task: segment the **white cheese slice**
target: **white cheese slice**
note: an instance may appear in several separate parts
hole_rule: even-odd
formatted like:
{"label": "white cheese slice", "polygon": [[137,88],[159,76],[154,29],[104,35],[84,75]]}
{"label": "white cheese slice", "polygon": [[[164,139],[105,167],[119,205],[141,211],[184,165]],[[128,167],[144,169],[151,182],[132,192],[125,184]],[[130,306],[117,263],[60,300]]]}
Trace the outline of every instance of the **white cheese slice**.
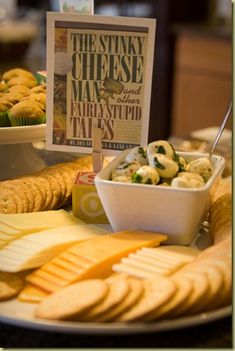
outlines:
{"label": "white cheese slice", "polygon": [[57,255],[68,248],[72,245],[81,241],[87,240],[93,237],[101,235],[100,229],[92,228],[86,225],[72,225],[64,227],[56,228],[31,234],[10,243],[0,250],[0,270],[4,270],[10,272],[15,272],[27,269],[39,267],[50,260]]}
{"label": "white cheese slice", "polygon": [[138,278],[145,279],[152,278],[156,277],[156,274],[152,273],[147,271],[141,270],[137,268],[124,263],[119,263],[112,266],[113,271],[130,275]]}

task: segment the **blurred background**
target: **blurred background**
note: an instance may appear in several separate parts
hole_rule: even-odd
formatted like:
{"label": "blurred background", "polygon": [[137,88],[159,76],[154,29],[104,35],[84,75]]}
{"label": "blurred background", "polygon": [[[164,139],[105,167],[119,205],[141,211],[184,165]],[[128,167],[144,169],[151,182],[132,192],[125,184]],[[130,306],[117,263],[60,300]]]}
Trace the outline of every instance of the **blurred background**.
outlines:
{"label": "blurred background", "polygon": [[[110,0],[94,0],[94,10],[95,14],[119,16],[131,16],[157,18],[157,23],[152,88],[152,98],[150,118],[149,141],[168,138],[172,135],[179,138],[187,138],[192,131],[208,127],[220,125],[232,93],[232,39],[231,0],[199,0],[195,1],[183,0]],[[46,38],[46,11],[59,11],[59,1],[30,0],[0,0],[0,73],[9,68],[20,67],[29,69],[34,72],[46,69],[46,52],[45,48]],[[229,122],[228,128],[232,128],[232,122]]]}

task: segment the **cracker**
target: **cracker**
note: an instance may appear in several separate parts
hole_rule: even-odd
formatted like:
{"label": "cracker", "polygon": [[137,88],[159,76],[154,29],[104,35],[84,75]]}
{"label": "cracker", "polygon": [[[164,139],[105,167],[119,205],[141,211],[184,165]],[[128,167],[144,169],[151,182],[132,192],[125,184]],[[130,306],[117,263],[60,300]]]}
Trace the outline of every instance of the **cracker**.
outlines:
{"label": "cracker", "polygon": [[120,315],[130,309],[134,304],[138,302],[142,295],[144,291],[144,285],[142,280],[137,279],[129,277],[127,277],[130,291],[129,292],[125,298],[119,304],[102,314],[96,321],[99,322],[109,322],[114,320]]}
{"label": "cracker", "polygon": [[203,264],[206,265],[212,265],[218,269],[219,269],[222,274],[223,278],[223,285],[222,290],[221,288],[219,294],[217,297],[217,307],[226,306],[224,305],[231,304],[232,300],[232,273],[231,262],[229,258],[225,256],[226,257],[212,257],[204,258],[203,260]]}
{"label": "cracker", "polygon": [[15,195],[14,191],[1,187],[0,190],[0,213],[10,214],[11,213],[18,213],[18,203],[17,198]]}
{"label": "cracker", "polygon": [[155,279],[143,280],[144,288],[144,292],[142,296],[138,302],[129,310],[117,318],[117,321],[124,322],[144,321],[146,316],[168,301],[172,297],[176,290],[176,285],[172,280],[165,278],[157,278]]}
{"label": "cracker", "polygon": [[62,206],[64,202],[64,199],[66,195],[67,191],[67,185],[65,181],[64,175],[61,169],[62,168],[60,168],[56,166],[52,166],[52,167],[46,169],[41,172],[42,176],[46,178],[47,178],[48,175],[53,177],[55,181],[58,185],[58,187],[60,190],[60,201],[59,199],[60,206]]}
{"label": "cracker", "polygon": [[19,275],[11,273],[4,272],[0,272],[0,301],[6,300],[10,299],[14,297],[23,289],[24,285],[24,281]]}
{"label": "cracker", "polygon": [[26,189],[23,184],[21,184],[16,178],[15,180],[5,181],[1,183],[1,187],[4,187],[11,190],[15,191],[20,199],[18,200],[17,204],[19,205],[19,203],[18,202],[21,202],[22,207],[22,211],[20,212],[28,212],[29,208],[29,204],[28,199],[26,193]]}
{"label": "cracker", "polygon": [[230,194],[226,194],[221,197],[219,197],[217,201],[214,202],[209,211],[209,220],[210,224],[209,233],[214,243],[217,243],[227,238],[227,237],[231,237],[232,233],[232,201],[231,196]]}
{"label": "cracker", "polygon": [[45,211],[51,209],[51,205],[53,200],[53,193],[51,187],[50,182],[42,176],[38,175],[36,176],[37,186],[39,190],[42,195],[43,199],[43,204],[41,210]]}
{"label": "cracker", "polygon": [[101,302],[101,303],[85,313],[85,314],[80,317],[79,316],[79,320],[84,321],[93,321],[100,320],[98,319],[103,317],[101,316],[117,305],[125,298],[129,291],[129,286],[127,278],[118,278],[110,280],[106,280],[109,286],[109,290],[107,295],[106,296]]}
{"label": "cracker", "polygon": [[104,280],[98,279],[93,279],[89,280],[85,280],[74,284],[64,288],[47,297],[41,302],[37,308],[35,313],[38,318],[58,320],[73,320],[80,314],[99,303],[105,297],[108,292],[108,284]]}
{"label": "cracker", "polygon": [[33,208],[32,212],[36,212],[41,211],[42,208],[44,204],[43,199],[43,195],[38,186],[36,178],[33,176],[26,176],[21,178],[21,182],[25,184],[30,190],[32,195],[33,201]]}
{"label": "cracker", "polygon": [[183,305],[182,303],[172,314],[174,317],[184,315],[190,314],[197,313],[202,311],[209,298],[208,297],[209,282],[207,277],[206,274],[197,272],[188,272],[184,270],[181,270],[175,274],[175,277],[180,278],[182,277],[191,281],[193,285],[193,289],[191,293],[185,301]]}
{"label": "cracker", "polygon": [[59,181],[59,177],[57,176],[52,175],[48,174],[43,174],[44,179],[50,184],[50,186],[52,194],[52,201],[50,205],[50,209],[56,209],[60,207],[62,194],[61,193],[61,187]]}
{"label": "cracker", "polygon": [[146,322],[147,321],[151,321],[165,318],[169,316],[169,318],[171,317],[173,312],[179,308],[189,296],[191,293],[193,289],[193,285],[191,281],[183,277],[174,277],[176,278],[172,278],[175,283],[177,287],[176,293],[173,296],[173,297],[164,304],[155,310],[145,317]]}
{"label": "cracker", "polygon": [[[204,309],[205,311],[213,309],[220,305],[220,292],[224,287],[224,282],[223,275],[219,269],[214,265],[212,263],[210,264],[204,264],[206,263],[202,261],[198,261],[194,263],[189,265],[185,268],[186,273],[187,272],[195,272],[202,273],[206,274],[209,282],[209,288],[207,293],[207,297],[205,298]],[[201,307],[202,309],[202,304]]]}

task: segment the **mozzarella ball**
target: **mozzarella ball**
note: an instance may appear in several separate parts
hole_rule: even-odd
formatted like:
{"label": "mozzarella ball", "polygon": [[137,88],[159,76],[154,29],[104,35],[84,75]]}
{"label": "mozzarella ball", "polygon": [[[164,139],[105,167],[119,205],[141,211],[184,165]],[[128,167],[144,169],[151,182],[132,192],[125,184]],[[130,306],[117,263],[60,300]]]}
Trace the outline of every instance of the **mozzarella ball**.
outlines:
{"label": "mozzarella ball", "polygon": [[190,188],[195,188],[202,187],[205,183],[204,179],[199,175],[195,173],[187,172],[179,172],[176,178],[173,179],[171,183],[171,186],[183,187]]}
{"label": "mozzarella ball", "polygon": [[113,181],[118,182],[131,182],[132,180],[133,179],[129,176],[125,175],[122,175],[118,176],[112,179]]}
{"label": "mozzarella ball", "polygon": [[187,171],[201,175],[205,181],[205,182],[209,179],[212,174],[213,167],[211,161],[208,159],[210,158],[200,158],[190,162],[187,168]]}
{"label": "mozzarella ball", "polygon": [[201,187],[205,184],[202,178],[202,180],[199,178],[198,180],[196,177],[192,177],[184,176],[181,175],[181,176],[176,177],[172,179],[171,185],[172,187],[185,188],[199,188]]}
{"label": "mozzarella ball", "polygon": [[179,169],[178,164],[171,159],[162,154],[160,154],[154,153],[156,154],[152,154],[149,158],[149,165],[152,167],[156,168],[161,178],[173,178],[177,173]]}
{"label": "mozzarella ball", "polygon": [[112,180],[117,177],[120,176],[126,175],[127,176],[131,176],[131,174],[136,172],[141,166],[138,161],[134,161],[130,163],[126,162],[121,163],[116,169],[111,172],[111,178]]}
{"label": "mozzarella ball", "polygon": [[131,163],[132,161],[136,161],[140,163],[142,165],[146,165],[147,163],[147,159],[146,148],[140,146],[132,149],[130,151],[127,155],[125,159],[126,162]]}
{"label": "mozzarella ball", "polygon": [[168,142],[164,140],[159,140],[148,144],[147,149],[147,156],[148,158],[153,154],[157,153],[162,154],[170,158],[170,159],[174,159],[175,157],[175,151],[172,145]]}
{"label": "mozzarella ball", "polygon": [[151,184],[155,185],[160,181],[160,177],[158,171],[154,168],[150,166],[146,165],[145,165],[141,167],[132,175],[132,182],[137,183],[147,184]]}

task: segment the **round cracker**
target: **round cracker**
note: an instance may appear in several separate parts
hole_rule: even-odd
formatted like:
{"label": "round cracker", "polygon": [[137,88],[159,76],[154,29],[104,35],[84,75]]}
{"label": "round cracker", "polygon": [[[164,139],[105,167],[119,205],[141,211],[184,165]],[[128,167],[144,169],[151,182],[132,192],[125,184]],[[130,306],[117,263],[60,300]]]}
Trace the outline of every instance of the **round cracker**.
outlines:
{"label": "round cracker", "polygon": [[232,203],[231,194],[225,194],[217,199],[213,205],[211,207],[209,211],[209,223],[210,221],[209,233],[214,243],[217,243],[228,237],[231,237],[232,233]]}
{"label": "round cracker", "polygon": [[[15,179],[11,180],[8,180],[1,183],[1,187],[4,187],[8,189],[12,190],[18,194],[16,195],[20,198],[19,202],[20,201],[22,205],[22,212],[25,213],[29,211],[29,205],[28,198],[26,194],[26,187],[17,180],[19,179]],[[18,205],[18,202],[17,203]]]}
{"label": "round cracker", "polygon": [[100,317],[105,313],[120,303],[125,297],[128,293],[129,291],[129,287],[128,280],[124,278],[125,279],[118,279],[106,280],[109,286],[109,290],[107,295],[106,296],[99,305],[97,305],[93,308],[80,317],[79,318],[80,321],[94,321],[99,320]]}
{"label": "round cracker", "polygon": [[23,176],[25,177],[21,178],[21,182],[25,184],[30,190],[32,194],[33,198],[33,208],[32,212],[36,212],[41,211],[44,205],[43,199],[43,195],[39,188],[38,187],[37,181],[35,176]]}
{"label": "round cracker", "polygon": [[52,201],[50,205],[50,209],[56,209],[60,207],[62,196],[62,191],[61,186],[59,180],[60,179],[58,175],[44,174],[43,175],[43,176],[47,182],[49,182],[52,193]]}
{"label": "round cracker", "polygon": [[177,287],[176,293],[175,293],[171,299],[170,299],[164,304],[155,310],[147,316],[145,318],[146,321],[150,321],[162,319],[167,317],[171,317],[173,312],[179,308],[189,296],[191,293],[193,289],[193,285],[191,281],[183,277],[174,277],[176,278],[172,278],[175,283]]}
{"label": "round cracker", "polygon": [[129,277],[126,279],[128,280],[129,288],[129,292],[125,298],[119,304],[102,314],[96,321],[99,322],[109,322],[114,320],[120,315],[131,308],[141,297],[144,291],[144,288],[143,281],[135,278]]}
{"label": "round cracker", "polygon": [[24,280],[18,275],[13,273],[1,272],[0,273],[0,301],[6,300],[10,299],[14,297],[23,289],[24,285]]}
{"label": "round cracker", "polygon": [[91,279],[78,282],[62,289],[50,295],[41,302],[36,310],[36,317],[45,319],[66,320],[72,320],[76,318],[80,314],[91,308],[100,302],[105,297],[108,292],[108,284],[104,280],[98,279]]}
{"label": "round cracker", "polygon": [[[220,301],[219,296],[220,292],[224,287],[224,282],[223,275],[221,272],[215,265],[211,264],[206,264],[202,261],[198,261],[185,267],[185,271],[188,272],[195,272],[202,273],[206,274],[209,282],[209,287],[207,297],[205,300],[204,309],[205,311],[213,309],[220,305]],[[202,309],[202,304],[201,307]]]}
{"label": "round cracker", "polygon": [[3,187],[1,187],[0,190],[0,213],[10,214],[14,213],[18,213],[18,203],[17,198],[15,195],[14,191],[11,190]]}
{"label": "round cracker", "polygon": [[50,182],[42,176],[38,175],[36,176],[37,186],[43,197],[43,205],[41,210],[50,210],[53,198],[53,195],[51,187]]}
{"label": "round cracker", "polygon": [[191,281],[193,285],[193,289],[191,293],[185,301],[183,305],[182,303],[172,314],[174,317],[184,315],[196,313],[200,312],[204,309],[203,308],[209,299],[208,297],[209,283],[208,279],[206,275],[207,274],[196,272],[190,271],[186,271],[183,269],[176,273],[175,277],[180,278],[182,277]]}
{"label": "round cracker", "polygon": [[176,285],[172,280],[165,278],[160,278],[144,280],[143,282],[144,286],[144,292],[142,296],[138,302],[130,309],[117,318],[117,321],[124,322],[144,321],[146,316],[165,303],[172,297],[176,290]]}
{"label": "round cracker", "polygon": [[223,285],[222,290],[221,288],[218,296],[217,295],[218,302],[217,307],[226,306],[224,305],[231,304],[232,300],[232,268],[230,260],[227,256],[223,256],[225,257],[218,257],[216,258],[212,257],[204,258],[202,262],[206,265],[212,265],[218,269],[219,269],[222,274],[223,278]]}

